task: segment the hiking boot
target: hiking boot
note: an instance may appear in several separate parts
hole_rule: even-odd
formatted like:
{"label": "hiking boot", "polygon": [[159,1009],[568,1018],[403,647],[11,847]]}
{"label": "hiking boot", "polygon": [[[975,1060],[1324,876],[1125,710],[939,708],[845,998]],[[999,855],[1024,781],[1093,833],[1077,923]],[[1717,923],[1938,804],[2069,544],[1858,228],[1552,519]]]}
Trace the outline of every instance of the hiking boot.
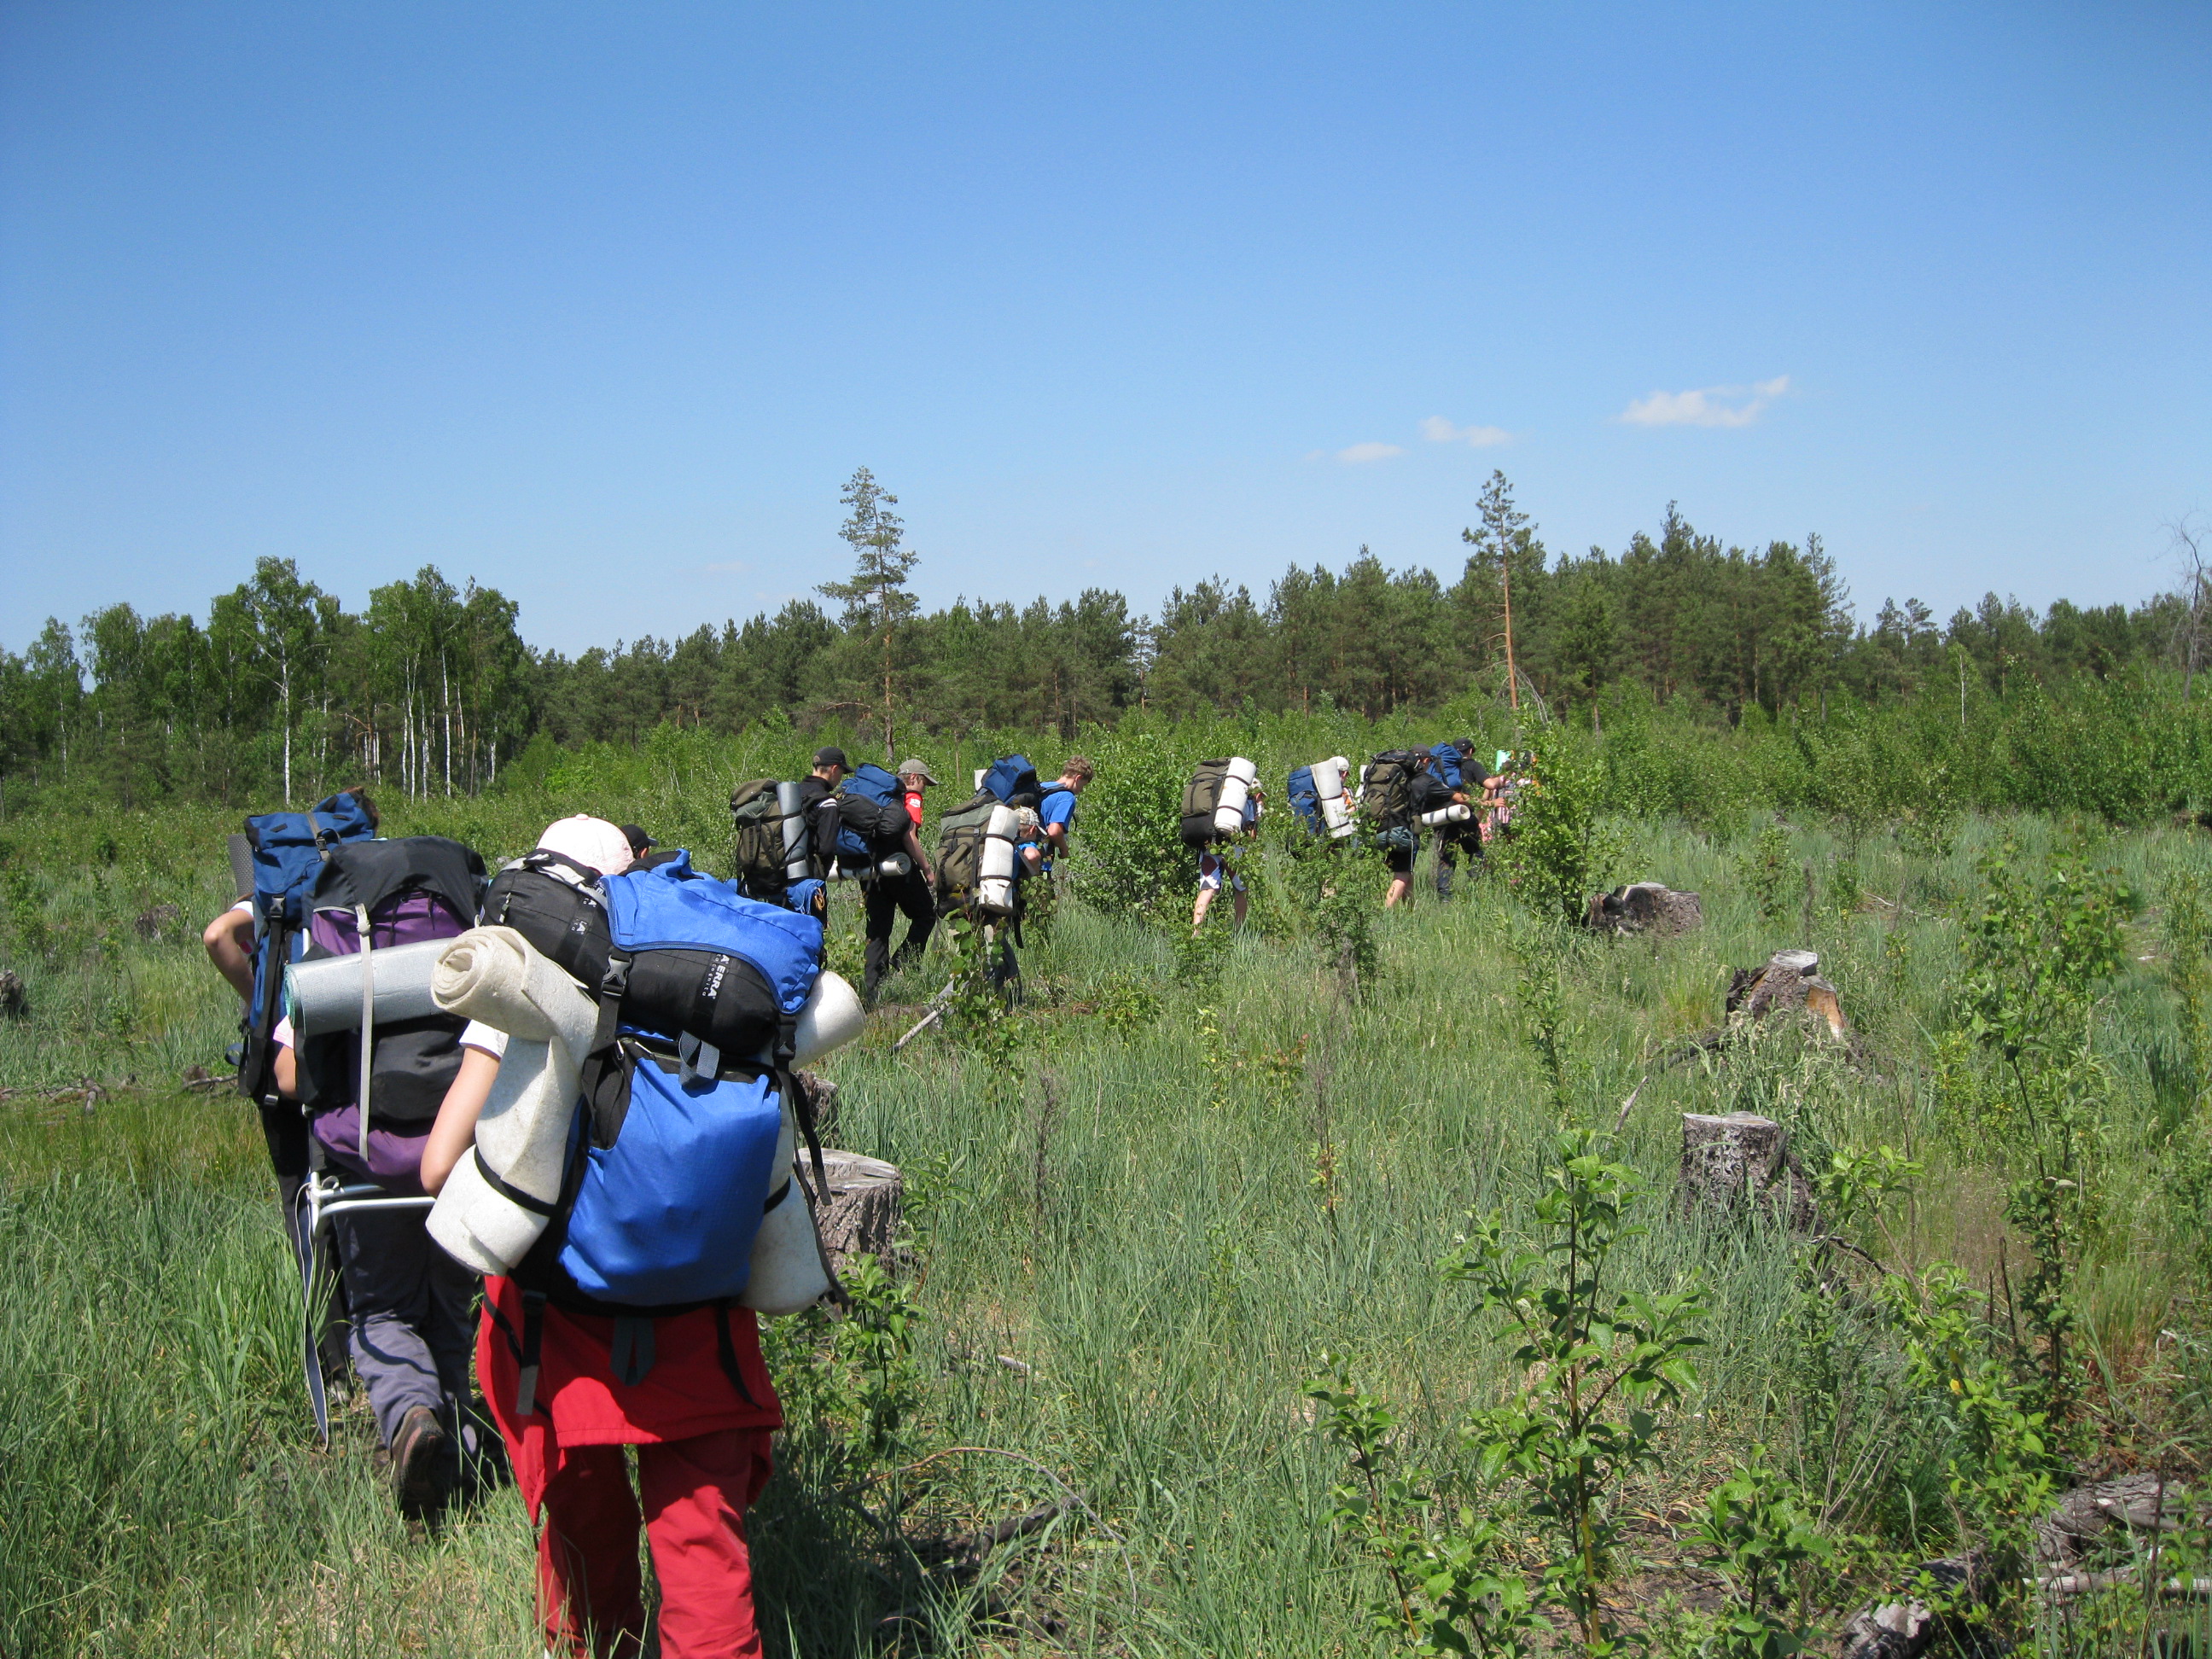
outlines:
{"label": "hiking boot", "polygon": [[410,1519],[429,1515],[443,1497],[442,1466],[446,1459],[449,1438],[435,1412],[428,1407],[418,1406],[407,1410],[389,1448],[391,1476],[401,1513]]}

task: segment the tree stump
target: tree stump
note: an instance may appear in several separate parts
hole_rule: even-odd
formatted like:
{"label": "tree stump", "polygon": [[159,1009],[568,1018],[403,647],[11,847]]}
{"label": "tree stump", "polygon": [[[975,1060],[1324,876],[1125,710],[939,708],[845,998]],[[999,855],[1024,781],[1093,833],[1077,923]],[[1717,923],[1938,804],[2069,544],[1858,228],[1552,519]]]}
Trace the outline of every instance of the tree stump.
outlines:
{"label": "tree stump", "polygon": [[1786,1131],[1775,1121],[1744,1112],[1721,1115],[1683,1114],[1680,1200],[1684,1211],[1729,1214],[1755,1206],[1796,1231],[1810,1231],[1817,1220],[1817,1207],[1809,1186],[1788,1149]]}
{"label": "tree stump", "polygon": [[[860,1257],[877,1255],[889,1270],[904,1265],[896,1239],[902,1212],[902,1177],[896,1166],[860,1154],[825,1149],[823,1154],[826,1180],[816,1218],[823,1245],[832,1267],[841,1273],[858,1265]],[[810,1162],[802,1155],[801,1168],[811,1178]]]}
{"label": "tree stump", "polygon": [[1625,933],[1649,933],[1661,936],[1674,936],[1696,930],[1703,925],[1700,896],[1693,892],[1676,891],[1654,881],[1630,884],[1610,893],[1593,895],[1585,913],[1585,925],[1595,930]]}
{"label": "tree stump", "polygon": [[27,990],[22,981],[13,970],[0,969],[0,1014],[9,1018],[19,1018],[27,1017],[29,1012]]}
{"label": "tree stump", "polygon": [[1790,949],[1775,951],[1759,968],[1734,969],[1724,1007],[1731,1020],[1740,1014],[1747,1020],[1761,1020],[1778,1012],[1805,1010],[1818,1017],[1832,1037],[1844,1038],[1850,1032],[1835,986],[1819,975],[1819,956],[1812,951]]}

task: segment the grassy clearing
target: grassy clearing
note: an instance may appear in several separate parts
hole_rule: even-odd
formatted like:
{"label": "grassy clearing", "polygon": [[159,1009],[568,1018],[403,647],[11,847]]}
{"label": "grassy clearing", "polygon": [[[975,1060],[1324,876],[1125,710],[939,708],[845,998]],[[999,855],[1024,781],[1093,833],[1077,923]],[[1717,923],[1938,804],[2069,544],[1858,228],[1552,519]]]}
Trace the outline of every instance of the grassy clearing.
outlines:
{"label": "grassy clearing", "polygon": [[[914,1183],[915,1346],[877,1365],[812,1319],[770,1333],[793,1421],[769,1495],[752,1517],[764,1618],[786,1650],[1338,1654],[1375,1650],[1362,1610],[1379,1579],[1333,1539],[1327,1518],[1343,1466],[1302,1391],[1321,1348],[1345,1353],[1402,1419],[1397,1443],[1465,1486],[1453,1426],[1508,1392],[1510,1369],[1468,1292],[1435,1271],[1474,1209],[1527,1226],[1559,1112],[1530,1030],[1529,981],[1557,976],[1560,1091],[1572,1118],[1608,1128],[1633,1091],[1617,1155],[1669,1190],[1682,1111],[1756,1110],[1785,1121],[1808,1164],[1887,1143],[1924,1165],[1909,1198],[1854,1240],[1901,1268],[1949,1258],[1998,1306],[2027,1258],[2001,1213],[2012,1147],[1962,1125],[1939,1086],[1936,1056],[1959,1021],[1960,904],[1980,892],[1974,858],[2006,829],[2038,860],[2075,831],[2035,820],[1972,823],[1942,857],[1879,835],[1791,827],[1761,899],[1759,821],[1713,830],[1637,823],[1627,866],[1705,895],[1705,929],[1666,944],[1539,936],[1498,881],[1474,881],[1376,921],[1381,970],[1348,1001],[1276,866],[1259,874],[1253,928],[1216,959],[1177,953],[1175,894],[1162,927],[1070,907],[1024,958],[1031,998],[1009,1030],[892,1049],[896,1011],[828,1068],[844,1087],[843,1144],[899,1163]],[[185,813],[118,821],[106,855],[59,828],[49,858],[13,823],[4,958],[29,981],[33,1018],[1,1025],[0,1186],[0,1653],[531,1653],[527,1528],[501,1492],[433,1539],[407,1535],[375,1481],[366,1416],[349,1414],[330,1455],[313,1449],[292,1363],[295,1304],[256,1129],[236,1098],[177,1092],[185,1066],[217,1064],[230,1012],[198,952],[197,928],[226,897],[217,821]],[[1625,1255],[1630,1281],[1656,1291],[1705,1274],[1711,1310],[1697,1394],[1669,1425],[1667,1464],[1623,1493],[1641,1565],[1623,1563],[1625,1599],[1710,1603],[1712,1581],[1685,1561],[1687,1508],[1763,1442],[1857,1546],[1804,1592],[1824,1609],[1853,1605],[1890,1559],[1950,1546],[1947,1419],[1908,1382],[1896,1336],[1868,1312],[1823,1350],[1805,1336],[1801,1255],[1776,1228],[1709,1225],[1655,1200]],[[2076,1299],[2094,1382],[2076,1462],[2191,1467],[2205,1445],[2191,1375],[2201,1325],[2201,1218],[2174,1197],[2174,1152],[2203,1121],[2161,1079],[2183,1043],[2155,913],[2130,927],[2126,971],[2103,991],[2096,1043],[2112,1079]],[[1680,1037],[1718,1024],[1729,972],[1787,944],[1817,947],[1866,1046],[1860,1060],[1781,1031],[1724,1060],[1661,1066]],[[1074,1488],[1084,1504],[961,1586],[923,1570],[935,1543]],[[532,798],[434,807],[389,828],[468,833],[491,856],[520,850],[553,804]],[[2106,836],[2095,851],[2145,894],[2206,859],[2199,840],[2164,830]],[[2045,1651],[2101,1651],[2087,1613],[2044,1628]],[[41,1093],[85,1077],[125,1091],[92,1109]],[[918,1003],[948,971],[936,955],[890,990]],[[163,902],[181,916],[143,940],[131,919]],[[848,902],[832,957],[858,963]],[[684,826],[674,801],[645,801],[637,817]]]}

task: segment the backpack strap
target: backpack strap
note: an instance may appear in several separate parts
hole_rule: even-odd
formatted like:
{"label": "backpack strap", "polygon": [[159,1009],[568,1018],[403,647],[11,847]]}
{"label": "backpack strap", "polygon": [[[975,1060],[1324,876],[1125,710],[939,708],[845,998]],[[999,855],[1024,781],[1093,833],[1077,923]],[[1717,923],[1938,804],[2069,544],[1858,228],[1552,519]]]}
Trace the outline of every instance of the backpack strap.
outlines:
{"label": "backpack strap", "polygon": [[629,1387],[639,1386],[651,1371],[655,1362],[654,1317],[649,1315],[618,1315],[614,1318],[611,1346],[611,1368],[616,1380]]}
{"label": "backpack strap", "polygon": [[604,1148],[613,1146],[628,1103],[630,1061],[617,1040],[619,1009],[632,960],[631,952],[618,947],[611,948],[607,969],[599,988],[599,1015],[592,1042],[580,1070],[581,1095],[591,1115],[592,1143]]}
{"label": "backpack strap", "polygon": [[515,1407],[517,1417],[527,1417],[536,1410],[536,1390],[540,1370],[544,1317],[547,1297],[543,1291],[524,1290],[524,1328],[518,1352],[518,1371]]}
{"label": "backpack strap", "polygon": [[725,1374],[747,1405],[757,1408],[757,1404],[746,1384],[736,1352],[730,1324],[730,1298],[722,1298],[714,1304],[718,1360]]}
{"label": "backpack strap", "polygon": [[559,1199],[549,1203],[509,1183],[491,1169],[484,1158],[480,1146],[472,1146],[471,1153],[480,1176],[488,1186],[498,1195],[524,1209],[550,1219],[560,1213],[562,1205]]}

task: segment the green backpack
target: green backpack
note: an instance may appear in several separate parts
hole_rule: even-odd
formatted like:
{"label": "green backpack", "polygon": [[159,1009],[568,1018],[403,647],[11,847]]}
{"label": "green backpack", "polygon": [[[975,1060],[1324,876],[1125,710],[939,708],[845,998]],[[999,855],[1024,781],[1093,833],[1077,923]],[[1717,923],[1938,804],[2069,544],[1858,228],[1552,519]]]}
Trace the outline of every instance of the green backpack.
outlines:
{"label": "green backpack", "polygon": [[1002,803],[986,790],[940,819],[938,852],[935,862],[935,896],[941,913],[967,908],[974,899],[981,880],[981,859],[986,830],[994,810]]}
{"label": "green backpack", "polygon": [[[786,817],[779,806],[777,779],[761,779],[743,782],[733,791],[730,802],[735,830],[735,863],[738,880],[750,892],[781,888],[787,883],[787,866],[791,859],[785,848]],[[811,857],[811,849],[802,847],[799,853]]]}

